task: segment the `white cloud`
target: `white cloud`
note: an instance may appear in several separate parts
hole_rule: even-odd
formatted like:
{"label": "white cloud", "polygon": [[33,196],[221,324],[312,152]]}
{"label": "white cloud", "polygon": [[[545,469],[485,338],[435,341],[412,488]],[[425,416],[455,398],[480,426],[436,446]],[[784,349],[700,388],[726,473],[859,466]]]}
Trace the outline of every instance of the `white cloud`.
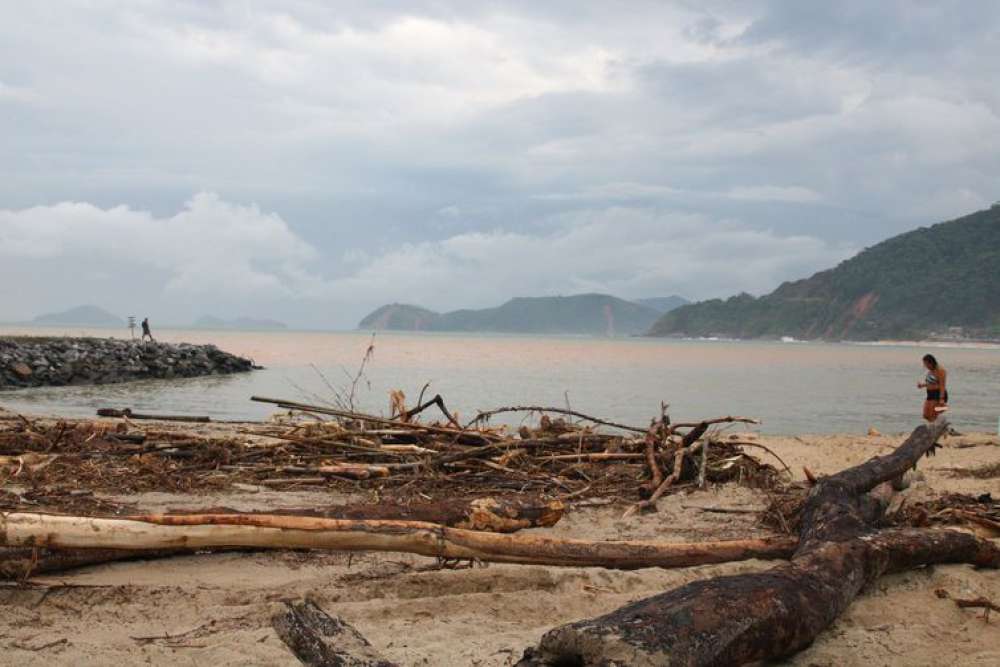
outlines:
{"label": "white cloud", "polygon": [[[347,326],[380,301],[412,297],[437,307],[486,304],[520,294],[596,289],[634,296],[680,291],[693,297],[767,288],[826,266],[849,250],[916,226],[960,215],[1000,198],[1000,59],[995,58],[999,10],[984,2],[913,11],[911,4],[849,0],[803,11],[796,3],[734,3],[638,0],[627,10],[601,2],[487,3],[429,0],[333,3],[317,1],[126,2],[64,1],[56,21],[42,3],[0,3],[0,96],[0,281],[33,280],[0,304],[26,314],[78,302],[97,290],[159,298],[176,309],[276,308],[292,323]],[[183,197],[200,190],[219,192],[221,198],[197,197],[175,215]],[[255,201],[284,217],[226,203]]]}
{"label": "white cloud", "polygon": [[140,265],[167,274],[163,290],[180,298],[207,296],[214,298],[255,296],[266,298],[290,296],[310,282],[301,272],[301,266],[317,257],[316,250],[295,235],[279,216],[262,212],[256,205],[244,206],[230,204],[209,193],[196,194],[176,215],[161,218],[124,206],[102,209],[87,203],[69,202],[14,211],[0,209],[0,256],[9,260],[57,260],[71,266],[76,262],[101,260],[108,268]]}
{"label": "white cloud", "polygon": [[0,102],[8,101],[22,103],[34,102],[38,100],[38,95],[33,91],[27,88],[13,86],[0,81]]}
{"label": "white cloud", "polygon": [[327,287],[332,298],[372,304],[401,300],[439,309],[488,306],[518,295],[566,294],[590,291],[606,292],[629,298],[677,293],[700,299],[743,290],[759,293],[771,290],[786,277],[804,277],[818,269],[828,267],[853,254],[854,249],[802,235],[782,237],[772,232],[753,230],[735,222],[713,221],[700,216],[631,208],[612,208],[575,213],[550,221],[551,231],[537,235],[502,230],[460,234],[438,241],[404,245],[378,256],[351,276],[331,282]]}

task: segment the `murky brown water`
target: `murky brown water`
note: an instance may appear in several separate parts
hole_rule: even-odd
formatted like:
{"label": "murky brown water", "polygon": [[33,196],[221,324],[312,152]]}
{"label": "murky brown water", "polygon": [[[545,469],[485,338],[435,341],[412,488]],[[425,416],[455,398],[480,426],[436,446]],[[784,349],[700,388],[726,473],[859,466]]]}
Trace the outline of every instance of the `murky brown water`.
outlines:
{"label": "murky brown water", "polygon": [[[574,409],[640,425],[659,413],[660,400],[668,402],[675,420],[729,414],[761,417],[766,433],[864,432],[870,425],[884,431],[906,431],[919,423],[922,394],[914,385],[924,374],[919,360],[928,348],[912,345],[862,345],[762,342],[691,341],[483,335],[379,333],[374,358],[358,390],[358,405],[368,411],[387,412],[389,389],[402,388],[412,402],[426,382],[465,418],[482,409],[515,404],[565,405],[567,398]],[[369,342],[369,334],[349,332],[220,332],[193,330],[160,330],[157,339],[171,342],[213,343],[226,350],[251,357],[268,369],[246,375],[85,387],[49,388],[0,393],[0,405],[19,410],[89,416],[97,407],[130,407],[137,410],[209,415],[219,418],[264,418],[273,409],[247,400],[253,394],[307,401],[331,394],[310,364],[314,364],[336,388],[348,385]],[[959,430],[995,430],[1000,412],[1000,349],[985,347],[936,347],[931,349],[950,372],[951,420]],[[5,327],[0,333],[51,335],[121,335],[107,330],[71,330]]]}

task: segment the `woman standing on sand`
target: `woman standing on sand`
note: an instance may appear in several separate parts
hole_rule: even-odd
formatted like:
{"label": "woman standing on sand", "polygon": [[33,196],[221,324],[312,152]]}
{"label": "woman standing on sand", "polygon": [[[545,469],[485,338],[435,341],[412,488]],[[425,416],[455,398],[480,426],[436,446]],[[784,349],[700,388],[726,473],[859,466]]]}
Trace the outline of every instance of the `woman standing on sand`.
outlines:
{"label": "woman standing on sand", "polygon": [[940,413],[947,409],[948,397],[947,386],[947,371],[939,364],[934,356],[926,353],[923,358],[923,363],[928,372],[924,381],[917,384],[918,389],[926,389],[926,397],[923,409],[923,418],[930,422],[934,421]]}

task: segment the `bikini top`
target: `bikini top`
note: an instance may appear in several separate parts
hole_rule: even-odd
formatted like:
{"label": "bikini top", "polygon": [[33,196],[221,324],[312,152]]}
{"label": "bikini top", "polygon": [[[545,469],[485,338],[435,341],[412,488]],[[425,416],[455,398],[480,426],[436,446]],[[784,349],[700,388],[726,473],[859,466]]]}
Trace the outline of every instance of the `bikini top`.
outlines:
{"label": "bikini top", "polygon": [[926,384],[940,384],[937,376],[933,371],[929,371],[926,376],[925,381]]}

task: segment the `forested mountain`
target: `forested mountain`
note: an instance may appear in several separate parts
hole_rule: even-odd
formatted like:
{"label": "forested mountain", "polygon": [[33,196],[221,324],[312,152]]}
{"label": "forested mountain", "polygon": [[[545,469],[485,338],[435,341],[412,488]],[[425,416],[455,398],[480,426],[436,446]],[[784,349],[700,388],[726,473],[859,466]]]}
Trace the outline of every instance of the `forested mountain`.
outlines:
{"label": "forested mountain", "polygon": [[611,296],[599,294],[582,294],[570,296],[514,298],[496,308],[459,310],[440,314],[416,306],[393,304],[381,307],[363,319],[358,327],[364,329],[379,329],[525,333],[569,333],[603,335],[627,335],[644,333],[661,314],[659,310]]}
{"label": "forested mountain", "polygon": [[1000,337],[1000,203],[989,209],[890,238],[829,269],[802,280],[784,283],[771,293],[758,298],[745,294],[687,305],[665,314],[651,329],[650,336],[724,336],[742,338],[791,336],[806,339],[912,339],[934,336]]}

